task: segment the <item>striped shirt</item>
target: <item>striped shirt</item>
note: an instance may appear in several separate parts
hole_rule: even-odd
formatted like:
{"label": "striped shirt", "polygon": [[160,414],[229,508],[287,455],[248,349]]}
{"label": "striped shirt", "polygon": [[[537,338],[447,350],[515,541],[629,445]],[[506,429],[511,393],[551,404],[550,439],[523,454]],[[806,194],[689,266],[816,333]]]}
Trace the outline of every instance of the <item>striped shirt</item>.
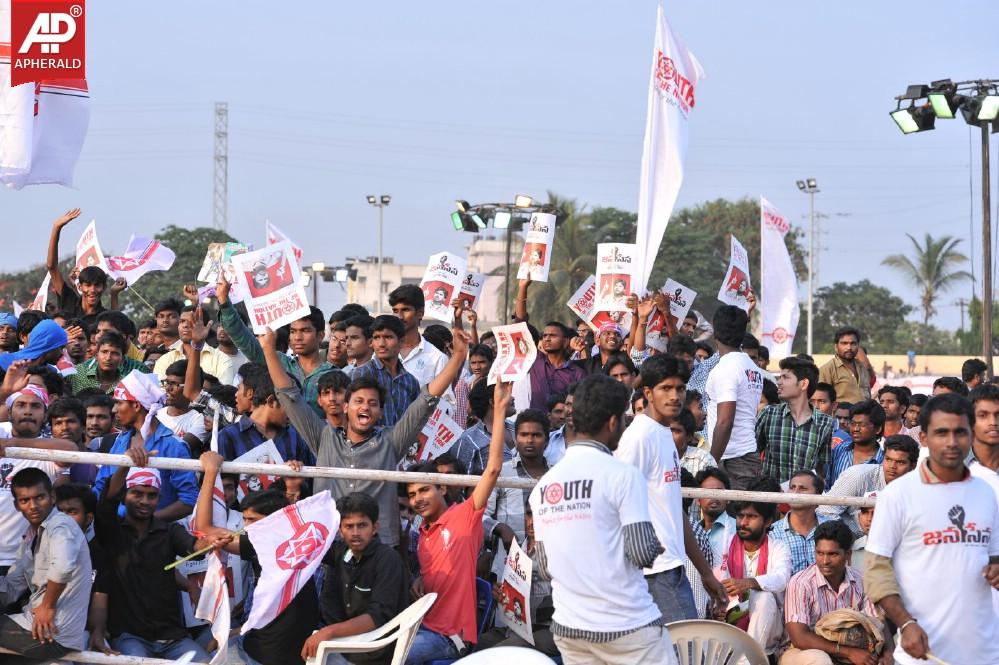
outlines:
{"label": "striped shirt", "polygon": [[[697,618],[707,618],[707,609],[712,599],[703,586],[703,580],[688,556],[685,561],[684,567],[693,593],[695,606],[698,613]],[[713,568],[715,564],[710,541],[707,534],[701,525],[693,522],[691,526],[697,544],[709,567]]]}
{"label": "striped shirt", "polygon": [[853,609],[874,618],[878,616],[873,604],[864,591],[862,572],[847,565],[845,577],[838,590],[834,590],[819,570],[817,566],[813,564],[791,578],[785,594],[785,621],[803,624],[813,629],[820,618],[831,611],[842,609]]}
{"label": "striped shirt", "polygon": [[784,542],[791,554],[792,575],[800,572],[815,562],[815,532],[818,524],[829,521],[829,517],[817,514],[817,525],[811,529],[807,535],[803,536],[792,528],[789,521],[790,514],[772,525],[769,533],[770,537]]}
{"label": "striped shirt", "polygon": [[[850,467],[843,473],[839,477],[833,485],[825,494],[830,497],[862,497],[869,492],[883,490],[886,484],[882,465],[874,465],[862,464]],[[847,506],[831,505],[822,505],[817,508],[817,514],[832,519],[842,519],[853,532],[858,537],[862,532],[856,519],[858,509]]]}
{"label": "striped shirt", "polygon": [[835,419],[814,409],[810,418],[800,425],[796,422],[786,402],[766,407],[757,417],[755,431],[759,449],[764,450],[763,474],[782,482],[788,481],[794,472],[803,469],[816,470],[824,474],[828,467],[831,455],[831,439],[835,426]]}
{"label": "striped shirt", "polygon": [[404,368],[401,358],[398,362],[398,375],[392,376],[379,359],[373,356],[369,362],[362,366],[355,369],[351,380],[355,381],[362,378],[369,378],[374,380],[385,390],[386,396],[382,416],[377,425],[384,427],[394,426],[401,418],[411,403],[416,400],[420,393],[420,384],[417,379]]}
{"label": "striped shirt", "polygon": [[[832,467],[827,481],[834,484],[840,475],[847,469],[856,465],[853,460],[854,444],[852,441],[839,446],[832,452]],[[884,449],[880,444],[873,457],[859,464],[872,464],[880,465],[884,457]]]}

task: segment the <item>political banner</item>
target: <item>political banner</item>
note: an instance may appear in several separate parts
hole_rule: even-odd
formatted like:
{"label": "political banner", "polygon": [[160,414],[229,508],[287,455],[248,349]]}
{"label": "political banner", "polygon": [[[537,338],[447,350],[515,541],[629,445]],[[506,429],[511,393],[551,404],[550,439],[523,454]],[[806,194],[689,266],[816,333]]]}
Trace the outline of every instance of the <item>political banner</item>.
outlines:
{"label": "political banner", "polygon": [[650,77],[646,124],[643,145],[636,233],[636,242],[640,250],[636,257],[635,284],[632,290],[641,295],[646,287],[668,223],[683,181],[688,141],[688,119],[695,106],[695,89],[704,72],[699,62],[677,37],[666,20],[660,3],[657,12],[656,32]]}
{"label": "political banner", "polygon": [[297,245],[284,233],[277,227],[268,220],[265,220],[265,229],[266,243],[268,246],[277,244],[283,241],[289,242],[293,250],[296,261],[300,267],[301,263],[303,250]]}
{"label": "political banner", "polygon": [[[237,556],[230,555],[224,557],[226,594],[230,603],[234,605],[242,603],[250,587],[250,577],[247,563]],[[209,562],[207,557],[203,559],[192,559],[178,565],[176,570],[202,590],[201,601],[205,600],[205,585],[219,582],[218,577],[209,575]],[[181,592],[181,604],[184,616],[185,626],[190,627],[211,623],[211,618],[199,616],[199,606],[192,603],[189,594]],[[217,525],[235,532],[243,528],[244,524],[240,513],[233,509],[224,521]]]}
{"label": "political banner", "polygon": [[497,344],[497,354],[488,376],[488,385],[494,385],[497,380],[505,382],[515,382],[524,378],[537,358],[537,349],[526,323],[521,322],[514,324],[492,328]]}
{"label": "political banner", "polygon": [[105,257],[101,250],[97,235],[96,226],[96,221],[92,220],[84,230],[76,246],[76,269],[81,270],[90,266],[95,266],[99,267],[106,272],[109,272]]}
{"label": "political banner", "polygon": [[749,308],[747,297],[751,291],[750,271],[748,255],[742,244],[732,234],[731,239],[731,254],[729,266],[717,297],[720,302],[742,308],[748,312]]}
{"label": "political banner", "polygon": [[198,282],[206,282],[206,286],[199,287],[199,299],[216,297],[216,285],[221,274],[226,280],[230,285],[229,300],[235,304],[244,301],[244,295],[242,287],[236,277],[235,270],[232,264],[232,257],[252,251],[252,245],[226,242],[228,243],[210,243],[204,260],[197,278]]}
{"label": "political banner", "polygon": [[601,325],[611,322],[618,324],[626,333],[630,328],[632,316],[631,311],[597,311],[595,307],[596,301],[596,279],[590,275],[577,290],[566,304],[575,313],[597,333]]}
{"label": "political banner", "polygon": [[425,296],[425,307],[424,312],[426,317],[449,323],[454,319],[451,303],[460,291],[461,284],[467,273],[465,258],[449,252],[442,252],[431,255],[420,286]]}
{"label": "political banner", "polygon": [[46,272],[41,285],[33,300],[29,305],[27,309],[35,310],[44,312],[46,308],[51,278],[50,274]]}
{"label": "political banner", "polygon": [[790,222],[771,203],[761,196],[760,202],[761,214],[761,266],[762,298],[760,303],[762,324],[761,343],[769,349],[771,361],[775,362],[791,354],[791,349],[800,314],[797,279],[784,237],[790,229]]}
{"label": "political banner", "polygon": [[624,312],[628,311],[626,301],[634,289],[635,283],[634,267],[638,250],[636,244],[620,243],[599,243],[597,247],[597,264],[596,273],[597,293],[596,308],[600,311],[615,311]]}
{"label": "political banner", "polygon": [[[272,440],[269,439],[233,460],[234,462],[264,464],[284,464],[283,459]],[[237,498],[241,500],[250,493],[267,490],[276,479],[275,475],[241,474],[237,488]]]}
{"label": "political banner", "polygon": [[465,310],[474,310],[482,292],[485,281],[485,274],[480,272],[467,272],[461,283],[458,298],[463,301]]}
{"label": "political banner", "polygon": [[310,310],[304,289],[301,284],[299,268],[290,243],[284,241],[266,248],[233,256],[232,261],[238,283],[243,290],[247,310],[254,333],[262,335],[269,326],[272,330],[310,315]]}
{"label": "political banner", "polygon": [[520,546],[514,538],[506,561],[499,592],[500,598],[500,616],[507,627],[523,639],[534,645],[530,605],[533,561]]}
{"label": "political banner", "polygon": [[[669,305],[669,313],[674,329],[679,329],[696,296],[696,292],[671,278],[666,281],[662,291],[667,298]],[[666,352],[668,343],[666,316],[656,308],[649,320],[646,333],[646,345],[661,352]]]}
{"label": "political banner", "polygon": [[547,282],[548,278],[554,239],[556,216],[553,214],[536,212],[531,215],[530,221],[525,229],[525,242],[518,274],[518,279],[530,279],[537,282]]}
{"label": "political banner", "polygon": [[110,275],[114,278],[124,278],[128,286],[132,286],[141,276],[153,271],[165,271],[171,268],[176,258],[175,253],[157,240],[153,240],[132,234],[123,256],[106,257]]}
{"label": "political banner", "polygon": [[464,430],[450,415],[447,410],[437,407],[417,437],[418,447],[416,455],[416,461],[421,462],[432,460],[449,450]]}
{"label": "political banner", "polygon": [[241,629],[243,636],[252,629],[266,626],[284,611],[315,572],[332,543],[338,531],[340,516],[328,489],[320,493],[296,502],[248,526],[246,532],[255,551],[262,571],[253,594],[251,611]]}

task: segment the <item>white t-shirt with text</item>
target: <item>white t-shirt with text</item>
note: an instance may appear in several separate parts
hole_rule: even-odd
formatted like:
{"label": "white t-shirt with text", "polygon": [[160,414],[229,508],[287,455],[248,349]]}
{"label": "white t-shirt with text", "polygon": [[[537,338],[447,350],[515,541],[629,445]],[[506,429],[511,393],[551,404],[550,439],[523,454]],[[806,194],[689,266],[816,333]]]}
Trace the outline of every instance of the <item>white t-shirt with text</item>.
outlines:
{"label": "white t-shirt with text", "polygon": [[707,429],[709,441],[712,437],[717,421],[717,407],[720,402],[736,402],[736,411],[731,436],[727,447],[722,456],[722,460],[739,457],[757,451],[755,431],[756,415],[763,387],[763,375],[761,370],[744,352],[731,352],[722,356],[708,376],[705,387],[708,398]]}
{"label": "white t-shirt with text", "polygon": [[205,421],[204,414],[198,410],[192,409],[185,413],[178,416],[172,416],[167,413],[167,409],[161,409],[156,415],[157,420],[173,432],[178,439],[182,439],[187,434],[191,434],[199,439],[204,440],[207,431],[205,425]]}

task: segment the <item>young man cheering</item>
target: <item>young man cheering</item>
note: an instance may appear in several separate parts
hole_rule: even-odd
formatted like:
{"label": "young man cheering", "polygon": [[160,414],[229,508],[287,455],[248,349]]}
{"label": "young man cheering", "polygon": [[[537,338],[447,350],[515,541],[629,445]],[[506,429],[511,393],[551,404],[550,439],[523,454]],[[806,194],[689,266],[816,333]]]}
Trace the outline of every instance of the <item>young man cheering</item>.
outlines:
{"label": "young man cheering", "polygon": [[15,602],[27,591],[30,597],[22,612],[14,615],[0,615],[0,646],[28,658],[47,661],[84,648],[86,623],[92,583],[92,571],[86,538],[75,522],[55,508],[55,497],[50,479],[42,469],[27,468],[16,473],[10,481],[14,504],[30,525],[28,532],[18,549],[15,562],[5,577],[0,578],[0,607]]}
{"label": "young man cheering", "polygon": [[637,416],[622,436],[614,454],[615,458],[635,466],[646,480],[650,501],[649,510],[656,534],[665,551],[644,572],[652,595],[661,613],[664,622],[698,618],[692,590],[684,570],[684,564],[687,556],[701,575],[705,590],[718,602],[724,603],[727,597],[699,549],[682,506],[680,475],[680,457],[669,427],[683,409],[688,371],[686,363],[671,356],[653,356],[643,363],[640,381],[647,403],[645,411]]}
{"label": "young man cheering", "polygon": [[[429,592],[437,593],[438,598],[425,617],[406,660],[407,665],[419,665],[437,659],[462,657],[477,641],[476,602],[475,585],[477,557],[483,542],[483,514],[503,465],[503,415],[512,399],[512,385],[498,381],[495,388],[493,434],[490,445],[488,462],[469,499],[448,507],[445,487],[423,482],[411,482],[406,486],[410,506],[422,519],[418,549],[421,575],[413,584],[413,595],[419,597]],[[433,465],[426,464],[410,470],[433,472]]]}
{"label": "young man cheering", "polygon": [[80,293],[76,292],[71,284],[67,283],[59,268],[58,248],[62,229],[81,214],[80,208],[69,210],[53,222],[47,254],[46,267],[51,280],[50,286],[57,296],[57,307],[69,318],[81,318],[88,326],[94,326],[98,315],[105,310],[101,300],[107,286],[107,275],[99,266],[87,266],[82,269],[77,277]]}
{"label": "young man cheering", "polygon": [[[354,370],[353,379],[370,379],[376,381],[386,393],[386,402],[380,420],[377,424],[388,427],[396,424],[409,406],[416,399],[420,392],[421,383],[415,376],[407,371],[401,358],[402,341],[406,333],[404,320],[396,316],[382,315],[375,318],[370,328],[372,344],[374,355],[370,361]],[[433,376],[440,376],[439,371]]]}

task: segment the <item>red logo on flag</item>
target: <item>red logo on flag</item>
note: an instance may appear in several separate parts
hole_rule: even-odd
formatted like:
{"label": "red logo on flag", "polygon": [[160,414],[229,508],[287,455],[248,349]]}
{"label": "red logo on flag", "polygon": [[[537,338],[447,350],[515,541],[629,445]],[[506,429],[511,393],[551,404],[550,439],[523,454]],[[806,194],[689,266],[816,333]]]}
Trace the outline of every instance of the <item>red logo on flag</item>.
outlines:
{"label": "red logo on flag", "polygon": [[318,522],[309,522],[297,525],[295,534],[279,546],[275,553],[276,560],[279,567],[286,570],[299,569],[306,567],[322,549],[329,534],[327,528]]}
{"label": "red logo on flag", "polygon": [[84,0],[11,0],[11,85],[55,79],[86,79],[85,64],[85,21]]}
{"label": "red logo on flag", "polygon": [[658,51],[656,61],[656,85],[665,93],[670,94],[679,102],[684,105],[685,112],[694,107],[695,103],[694,92],[694,84],[679,72],[672,58],[666,55],[662,51]]}

